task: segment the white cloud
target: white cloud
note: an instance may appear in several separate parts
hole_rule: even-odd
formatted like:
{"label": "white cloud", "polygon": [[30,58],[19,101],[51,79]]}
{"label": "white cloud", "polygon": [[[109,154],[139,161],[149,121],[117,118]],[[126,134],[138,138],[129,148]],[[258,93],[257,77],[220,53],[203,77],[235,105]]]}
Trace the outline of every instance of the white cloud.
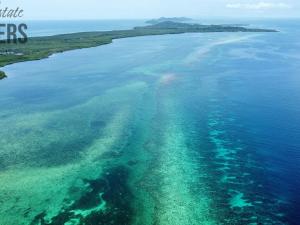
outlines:
{"label": "white cloud", "polygon": [[280,3],[266,2],[258,2],[256,3],[230,3],[226,5],[227,8],[236,9],[251,9],[255,10],[272,9],[286,9],[291,8],[291,5],[285,3],[279,2]]}

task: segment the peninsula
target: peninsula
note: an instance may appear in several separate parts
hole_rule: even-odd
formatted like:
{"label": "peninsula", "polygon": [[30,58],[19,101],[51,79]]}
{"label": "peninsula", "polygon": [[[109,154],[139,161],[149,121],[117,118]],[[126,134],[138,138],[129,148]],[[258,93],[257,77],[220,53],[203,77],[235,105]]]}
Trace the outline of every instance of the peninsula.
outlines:
{"label": "peninsula", "polygon": [[[189,33],[225,32],[275,32],[277,30],[248,28],[237,26],[211,25],[205,25],[182,23],[169,21],[165,21],[156,24],[134,28],[129,30],[125,30],[89,32],[84,32],[41,37],[29,37],[27,43],[23,44],[18,44],[10,43],[0,44],[0,67],[19,62],[42,59],[48,57],[52,54],[76,49],[94,47],[106,44],[110,44],[115,39],[143,36]],[[5,74],[3,73],[0,77],[4,78]]]}

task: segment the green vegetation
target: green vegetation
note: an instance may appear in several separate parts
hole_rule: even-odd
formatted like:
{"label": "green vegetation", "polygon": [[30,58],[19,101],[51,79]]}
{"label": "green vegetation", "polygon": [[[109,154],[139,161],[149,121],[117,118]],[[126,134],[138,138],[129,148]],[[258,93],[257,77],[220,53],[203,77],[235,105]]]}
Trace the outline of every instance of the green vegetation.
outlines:
{"label": "green vegetation", "polygon": [[0,67],[13,63],[32,60],[38,60],[49,56],[55,53],[76,49],[93,47],[111,43],[113,39],[117,39],[124,38],[141,36],[156,35],[175,34],[197,32],[276,32],[275,30],[263,29],[253,29],[235,26],[211,25],[205,25],[181,23],[177,23],[169,21],[142,27],[137,27],[130,30],[122,30],[99,32],[85,32],[42,37],[35,37],[29,38],[27,44],[20,44],[8,43],[0,45]]}
{"label": "green vegetation", "polygon": [[184,22],[191,21],[192,19],[184,17],[173,17],[171,18],[161,17],[157,19],[154,19],[146,21],[146,23],[151,24],[157,24],[163,22],[171,21],[172,22]]}
{"label": "green vegetation", "polygon": [[0,80],[6,78],[6,74],[2,71],[0,71]]}

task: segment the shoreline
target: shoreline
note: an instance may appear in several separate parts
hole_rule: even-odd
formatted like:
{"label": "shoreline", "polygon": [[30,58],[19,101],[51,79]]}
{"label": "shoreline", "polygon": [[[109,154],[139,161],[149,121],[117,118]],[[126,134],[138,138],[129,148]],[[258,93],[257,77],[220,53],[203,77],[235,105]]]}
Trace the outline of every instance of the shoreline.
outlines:
{"label": "shoreline", "polygon": [[7,43],[0,45],[0,52],[1,56],[0,60],[0,72],[4,75],[0,76],[0,80],[6,77],[6,74],[1,69],[2,67],[16,63],[30,61],[45,59],[54,54],[72,50],[95,47],[112,43],[114,39],[118,39],[134,37],[147,36],[162,35],[173,34],[194,33],[239,32],[278,32],[277,30],[269,29],[264,29],[248,28],[237,26],[211,25],[205,25],[181,23],[167,21],[152,25],[137,27],[127,30],[104,31],[84,32],[38,37],[34,37],[28,38],[28,43],[16,46],[16,44],[9,44]]}

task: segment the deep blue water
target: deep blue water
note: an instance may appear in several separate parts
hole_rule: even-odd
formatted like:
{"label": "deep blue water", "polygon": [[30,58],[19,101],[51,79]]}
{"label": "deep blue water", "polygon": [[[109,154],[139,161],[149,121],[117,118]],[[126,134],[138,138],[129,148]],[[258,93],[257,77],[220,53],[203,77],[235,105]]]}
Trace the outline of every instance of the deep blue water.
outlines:
{"label": "deep blue water", "polygon": [[[52,219],[52,224],[59,224],[58,218],[64,222],[78,220],[80,214],[86,223],[92,223],[93,219],[104,223],[143,224],[230,224],[300,224],[300,103],[300,25],[299,20],[251,20],[238,22],[254,26],[279,29],[278,33],[255,34],[241,33],[190,34],[144,37],[115,40],[113,44],[94,48],[71,51],[56,55],[44,60],[14,64],[3,68],[9,77],[0,82],[0,196],[4,203],[0,207],[1,221],[5,224],[30,224],[36,218]],[[47,31],[37,25],[32,34],[40,35],[79,31],[80,23],[72,27],[67,23],[45,22],[51,29]],[[85,31],[96,28],[109,29],[132,27],[135,23],[90,23],[86,21]]]}

